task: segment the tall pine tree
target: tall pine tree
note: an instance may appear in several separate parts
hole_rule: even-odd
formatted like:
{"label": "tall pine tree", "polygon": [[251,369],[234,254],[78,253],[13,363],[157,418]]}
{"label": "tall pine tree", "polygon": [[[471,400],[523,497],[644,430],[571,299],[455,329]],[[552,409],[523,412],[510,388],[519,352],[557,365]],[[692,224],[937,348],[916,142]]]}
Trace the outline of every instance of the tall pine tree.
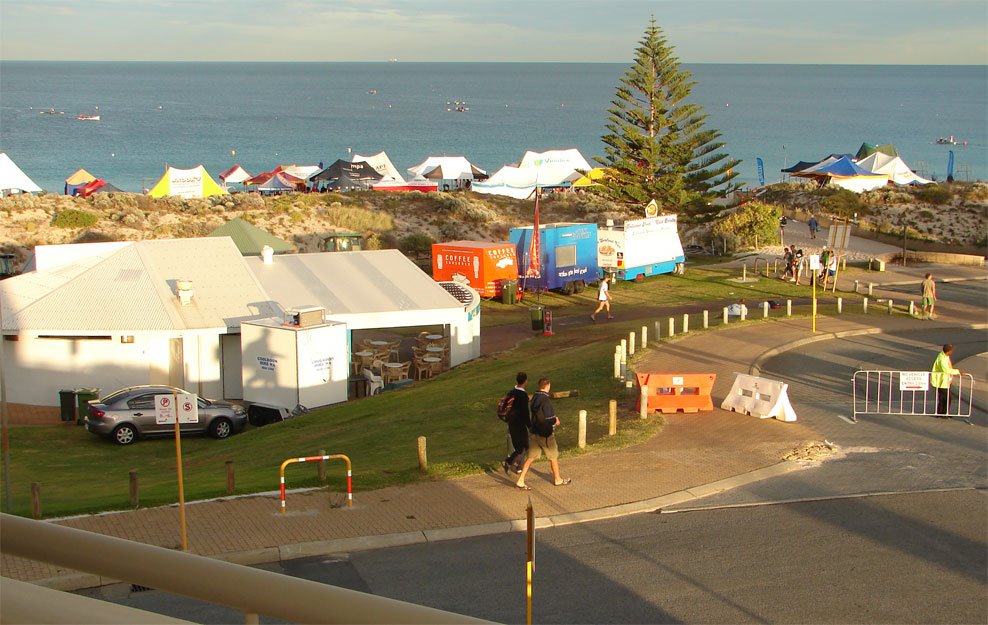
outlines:
{"label": "tall pine tree", "polygon": [[703,128],[707,116],[699,105],[686,101],[695,83],[690,73],[679,69],[679,61],[653,17],[636,51],[634,63],[621,79],[613,100],[606,126],[608,133],[602,137],[606,156],[594,159],[609,170],[602,182],[601,193],[619,202],[642,205],[654,198],[661,206],[674,209],[701,219],[710,198],[720,192],[736,188],[730,182],[737,174],[732,170],[741,162],[720,151],[724,146],[718,131]]}

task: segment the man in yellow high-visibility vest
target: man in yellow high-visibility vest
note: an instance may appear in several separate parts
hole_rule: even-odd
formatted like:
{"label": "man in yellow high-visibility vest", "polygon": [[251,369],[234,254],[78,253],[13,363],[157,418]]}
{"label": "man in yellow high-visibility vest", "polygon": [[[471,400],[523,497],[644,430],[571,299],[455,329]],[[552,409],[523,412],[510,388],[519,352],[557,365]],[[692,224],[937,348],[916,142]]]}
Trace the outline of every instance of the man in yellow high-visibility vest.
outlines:
{"label": "man in yellow high-visibility vest", "polygon": [[936,388],[936,413],[939,418],[948,418],[949,390],[953,376],[962,374],[959,370],[953,367],[951,356],[954,346],[948,343],[944,345],[933,364],[930,376],[930,384]]}

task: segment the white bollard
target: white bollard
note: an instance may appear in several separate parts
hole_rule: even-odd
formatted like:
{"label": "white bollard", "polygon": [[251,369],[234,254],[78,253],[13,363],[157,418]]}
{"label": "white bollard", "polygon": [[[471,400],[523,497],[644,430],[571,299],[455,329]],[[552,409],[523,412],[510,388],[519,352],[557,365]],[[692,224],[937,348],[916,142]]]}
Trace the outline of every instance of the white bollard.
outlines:
{"label": "white bollard", "polygon": [[873,291],[874,283],[869,282],[868,287],[868,291],[867,293],[869,297],[873,295]]}
{"label": "white bollard", "polygon": [[889,298],[887,307],[888,309],[888,314],[891,315],[893,314],[893,300]]}
{"label": "white bollard", "polygon": [[769,303],[766,301],[762,303],[763,314],[763,318],[768,318],[769,314]]}
{"label": "white bollard", "polygon": [[659,321],[655,321],[654,324],[656,339],[657,343],[661,338],[661,322]]}
{"label": "white bollard", "polygon": [[675,335],[675,321],[674,317],[670,317],[668,323],[668,336],[672,337],[673,336]]}
{"label": "white bollard", "polygon": [[745,306],[741,306],[740,313],[740,319],[741,321],[745,321],[747,316],[747,307]]}
{"label": "white bollard", "polygon": [[643,385],[640,390],[640,419],[646,419],[648,415],[648,385]]}
{"label": "white bollard", "polygon": [[910,300],[909,305],[909,315],[911,316],[915,316],[915,302]]}
{"label": "white bollard", "polygon": [[868,298],[864,296],[863,301],[863,311],[866,315],[868,312]]}
{"label": "white bollard", "polygon": [[683,317],[682,331],[684,334],[689,332],[689,314],[684,312]]}
{"label": "white bollard", "polygon": [[787,300],[786,307],[786,313],[787,317],[791,317],[792,313],[792,302],[791,300]]}
{"label": "white bollard", "polygon": [[641,328],[641,345],[643,349],[648,345],[647,337],[647,326],[643,325]]}
{"label": "white bollard", "polygon": [[578,447],[582,449],[586,447],[587,416],[587,410],[580,410],[579,412]]}
{"label": "white bollard", "polygon": [[854,280],[854,293],[857,294],[859,290],[859,280]]}
{"label": "white bollard", "polygon": [[723,317],[722,318],[725,325],[729,323],[728,308],[724,306],[722,313]]}
{"label": "white bollard", "polygon": [[628,343],[629,357],[635,354],[636,335],[634,331],[629,331]]}
{"label": "white bollard", "polygon": [[621,358],[622,364],[627,362],[627,339],[621,339],[620,344],[619,353],[621,354]]}
{"label": "white bollard", "polygon": [[709,326],[709,311],[704,309],[703,314],[703,328],[708,330]]}
{"label": "white bollard", "polygon": [[842,297],[837,297],[836,299],[837,313],[838,314],[842,314]]}
{"label": "white bollard", "polygon": [[619,353],[615,352],[614,357],[614,369],[613,373],[615,379],[621,379],[621,362]]}

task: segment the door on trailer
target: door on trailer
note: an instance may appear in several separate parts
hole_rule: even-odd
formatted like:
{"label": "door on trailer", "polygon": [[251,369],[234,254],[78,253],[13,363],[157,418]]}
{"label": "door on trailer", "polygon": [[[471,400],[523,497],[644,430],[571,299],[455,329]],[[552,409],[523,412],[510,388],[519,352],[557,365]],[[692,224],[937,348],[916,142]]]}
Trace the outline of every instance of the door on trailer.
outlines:
{"label": "door on trailer", "polygon": [[221,369],[223,388],[223,397],[228,400],[237,399],[243,399],[242,356],[240,334],[221,335],[222,360]]}

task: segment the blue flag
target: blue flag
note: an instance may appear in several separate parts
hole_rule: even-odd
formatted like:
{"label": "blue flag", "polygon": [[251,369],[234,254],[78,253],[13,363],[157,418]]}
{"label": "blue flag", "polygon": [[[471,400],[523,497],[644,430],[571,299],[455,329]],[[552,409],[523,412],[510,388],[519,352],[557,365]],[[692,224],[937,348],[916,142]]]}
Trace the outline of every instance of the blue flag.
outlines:
{"label": "blue flag", "polygon": [[764,167],[762,158],[758,157],[756,158],[758,179],[760,187],[765,185],[764,171]]}
{"label": "blue flag", "polygon": [[953,150],[949,150],[948,162],[947,167],[947,174],[948,178],[953,178],[954,160],[954,154]]}

